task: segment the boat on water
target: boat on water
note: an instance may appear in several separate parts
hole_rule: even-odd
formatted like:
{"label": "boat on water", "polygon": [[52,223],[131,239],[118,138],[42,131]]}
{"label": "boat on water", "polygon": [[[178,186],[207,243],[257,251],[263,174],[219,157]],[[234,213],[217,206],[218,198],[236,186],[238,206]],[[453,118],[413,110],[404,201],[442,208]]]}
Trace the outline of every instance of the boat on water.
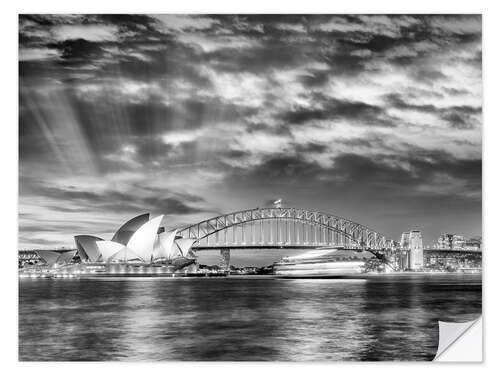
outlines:
{"label": "boat on water", "polygon": [[349,277],[354,275],[363,273],[365,270],[365,262],[363,259],[348,257],[341,251],[335,249],[330,250],[314,250],[300,255],[284,257],[273,265],[275,275],[282,278],[336,278]]}

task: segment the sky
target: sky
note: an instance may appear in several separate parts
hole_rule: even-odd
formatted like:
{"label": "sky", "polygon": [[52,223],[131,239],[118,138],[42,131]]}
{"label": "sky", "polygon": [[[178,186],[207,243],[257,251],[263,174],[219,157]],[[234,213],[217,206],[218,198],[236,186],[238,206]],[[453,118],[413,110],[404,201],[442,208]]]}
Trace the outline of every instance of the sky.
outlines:
{"label": "sky", "polygon": [[317,210],[354,220],[399,241],[402,231],[421,229],[426,244],[432,244],[442,232],[475,236],[482,234],[482,84],[481,15],[395,15],[20,15],[19,20],[19,249],[73,246],[73,235],[92,234],[108,239],[127,219],[146,212],[165,215],[163,226],[172,229],[226,212],[264,206],[271,200],[282,198],[284,206]]}

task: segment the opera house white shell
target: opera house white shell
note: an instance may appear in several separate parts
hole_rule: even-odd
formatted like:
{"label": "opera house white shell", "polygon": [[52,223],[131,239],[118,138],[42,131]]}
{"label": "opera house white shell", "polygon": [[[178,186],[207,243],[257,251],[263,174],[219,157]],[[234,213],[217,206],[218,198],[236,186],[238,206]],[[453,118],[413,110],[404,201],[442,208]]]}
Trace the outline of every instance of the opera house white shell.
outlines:
{"label": "opera house white shell", "polygon": [[120,243],[126,245],[134,233],[143,225],[149,221],[149,212],[135,217],[131,219],[121,226],[111,239],[111,241]]}
{"label": "opera house white shell", "polygon": [[80,235],[74,237],[75,242],[77,250],[79,256],[82,261],[89,261],[94,262],[98,260],[101,254],[98,248],[97,249],[96,241],[102,240],[101,238],[89,235]]}
{"label": "opera house white shell", "polygon": [[62,252],[46,250],[39,250],[35,253],[44,261],[47,266],[52,267],[56,266],[60,264],[64,264],[68,263],[72,260],[76,253],[77,252],[73,250]]}
{"label": "opera house white shell", "polygon": [[173,251],[175,239],[178,230],[176,230],[169,232],[164,232],[159,234],[153,250],[153,257],[156,259],[171,259]]}
{"label": "opera house white shell", "polygon": [[149,220],[149,214],[143,214],[130,220],[120,227],[111,240],[104,240],[98,237],[86,235],[75,236],[75,242],[78,250],[78,254],[83,262],[135,262],[148,263],[162,261],[169,261],[180,257],[186,258],[194,256],[190,251],[196,239],[188,238],[176,238],[177,234],[177,230],[166,232],[161,232],[160,227],[164,214]]}

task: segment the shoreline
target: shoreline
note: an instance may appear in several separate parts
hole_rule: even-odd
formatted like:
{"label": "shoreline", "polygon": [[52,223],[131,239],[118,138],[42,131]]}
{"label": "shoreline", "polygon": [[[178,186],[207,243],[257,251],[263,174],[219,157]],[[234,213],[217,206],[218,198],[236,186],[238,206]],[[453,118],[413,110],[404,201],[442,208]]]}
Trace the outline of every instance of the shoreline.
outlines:
{"label": "shoreline", "polygon": [[262,275],[240,274],[125,274],[111,273],[107,274],[101,273],[80,275],[70,274],[47,274],[43,273],[23,274],[18,274],[18,279],[74,279],[79,280],[126,279],[134,280],[153,279],[169,279],[173,280],[180,279],[259,279],[340,279],[360,279],[358,280],[401,278],[408,277],[412,278],[423,277],[469,277],[482,278],[482,272],[392,272],[390,273],[365,273],[342,275],[286,275],[266,274]]}

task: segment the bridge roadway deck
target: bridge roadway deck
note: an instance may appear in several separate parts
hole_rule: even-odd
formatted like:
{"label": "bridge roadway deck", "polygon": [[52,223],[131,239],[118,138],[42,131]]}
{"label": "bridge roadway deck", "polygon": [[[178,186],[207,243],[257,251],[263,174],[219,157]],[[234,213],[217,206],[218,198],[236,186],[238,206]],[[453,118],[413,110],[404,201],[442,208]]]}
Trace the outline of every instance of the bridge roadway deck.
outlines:
{"label": "bridge roadway deck", "polygon": [[[217,246],[213,245],[209,246],[197,246],[195,245],[191,248],[195,251],[218,250],[226,249],[231,250],[267,250],[271,249],[284,250],[341,250],[359,252],[367,251],[372,252],[382,253],[386,251],[402,251],[406,252],[409,250],[381,249],[371,249],[349,248],[342,246],[312,245],[270,245],[248,244],[231,245],[221,245]],[[482,251],[466,250],[458,250],[425,248],[423,251],[427,254],[452,255],[481,255]]]}
{"label": "bridge roadway deck", "polygon": [[364,250],[356,248],[348,248],[340,246],[313,245],[270,245],[248,244],[249,245],[242,244],[239,245],[229,245],[197,246],[195,245],[191,248],[195,251],[214,250],[228,249],[233,250],[266,250],[270,249],[287,250],[293,250],[295,249],[300,250],[304,249],[311,250],[345,250],[361,252]]}

